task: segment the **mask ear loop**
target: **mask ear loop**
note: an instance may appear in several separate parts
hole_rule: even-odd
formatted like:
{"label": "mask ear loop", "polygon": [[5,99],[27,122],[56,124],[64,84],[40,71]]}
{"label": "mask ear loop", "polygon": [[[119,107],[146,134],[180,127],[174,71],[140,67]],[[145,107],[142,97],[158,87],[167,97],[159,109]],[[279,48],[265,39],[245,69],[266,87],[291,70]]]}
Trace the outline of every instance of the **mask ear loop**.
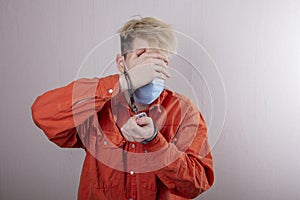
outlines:
{"label": "mask ear loop", "polygon": [[128,73],[128,69],[125,63],[125,60],[123,60],[124,76],[126,80],[127,85],[130,99],[130,106],[134,113],[137,114],[138,114],[138,110],[135,104],[133,95],[134,91],[132,86],[132,82]]}

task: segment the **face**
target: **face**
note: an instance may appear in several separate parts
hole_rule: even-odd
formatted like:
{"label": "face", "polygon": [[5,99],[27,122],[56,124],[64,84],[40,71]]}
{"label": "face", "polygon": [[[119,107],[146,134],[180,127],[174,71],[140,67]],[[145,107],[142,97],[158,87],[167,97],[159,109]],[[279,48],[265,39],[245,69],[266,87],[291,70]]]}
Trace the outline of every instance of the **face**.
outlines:
{"label": "face", "polygon": [[[166,51],[155,48],[149,44],[146,40],[140,38],[136,38],[133,43],[133,50],[129,52],[126,53],[126,57],[125,62],[126,65],[128,70],[140,64],[147,64],[141,62],[147,62],[147,59],[139,59],[139,61],[137,61],[139,57],[143,55],[144,56],[146,57],[146,53],[149,57],[153,56],[153,58],[161,60],[162,64],[167,65],[168,65],[168,61],[170,53]],[[123,68],[124,56],[118,55],[117,56],[116,60],[120,71],[123,72]]]}

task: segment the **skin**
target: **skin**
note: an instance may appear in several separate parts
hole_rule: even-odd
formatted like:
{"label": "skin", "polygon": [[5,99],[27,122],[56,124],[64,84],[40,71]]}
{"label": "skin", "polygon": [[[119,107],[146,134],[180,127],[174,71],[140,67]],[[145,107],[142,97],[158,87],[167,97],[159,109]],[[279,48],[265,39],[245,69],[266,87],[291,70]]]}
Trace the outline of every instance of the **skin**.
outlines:
{"label": "skin", "polygon": [[[140,38],[136,38],[133,43],[133,50],[127,53],[126,61],[123,56],[119,54],[116,56],[116,60],[117,66],[120,72],[119,79],[120,88],[121,92],[127,91],[127,83],[123,73],[126,68],[128,73],[132,81],[133,89],[136,89],[151,82],[155,78],[159,78],[165,80],[171,77],[168,71],[168,63],[169,53],[155,48],[151,48],[147,41]],[[151,137],[154,133],[154,127],[152,119],[148,117],[137,118],[136,116],[132,116],[121,128],[122,133],[126,140],[133,142],[140,142]],[[147,109],[149,105],[136,104],[139,111]],[[129,103],[129,98],[127,94],[126,98]]]}

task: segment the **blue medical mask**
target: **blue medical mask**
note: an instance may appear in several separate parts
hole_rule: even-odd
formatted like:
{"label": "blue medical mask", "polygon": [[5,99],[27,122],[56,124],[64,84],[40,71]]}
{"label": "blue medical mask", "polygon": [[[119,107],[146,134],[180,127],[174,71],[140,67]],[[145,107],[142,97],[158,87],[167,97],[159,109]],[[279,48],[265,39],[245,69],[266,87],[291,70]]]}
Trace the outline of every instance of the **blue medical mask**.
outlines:
{"label": "blue medical mask", "polygon": [[164,89],[164,80],[157,78],[155,78],[155,79],[146,85],[143,86],[135,90],[133,95],[134,99],[134,101],[141,104],[145,104],[149,105],[150,104],[157,99]]}

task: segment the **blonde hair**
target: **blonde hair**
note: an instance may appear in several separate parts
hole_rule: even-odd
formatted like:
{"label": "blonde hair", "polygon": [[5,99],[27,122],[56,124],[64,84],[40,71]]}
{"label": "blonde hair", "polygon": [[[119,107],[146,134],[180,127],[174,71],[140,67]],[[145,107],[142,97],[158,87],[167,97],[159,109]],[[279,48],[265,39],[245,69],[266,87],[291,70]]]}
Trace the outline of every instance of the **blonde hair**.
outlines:
{"label": "blonde hair", "polygon": [[121,53],[125,55],[128,51],[133,50],[133,43],[135,38],[139,38],[143,39],[147,41],[151,47],[171,52],[176,52],[177,41],[174,32],[174,30],[171,25],[164,22],[156,18],[152,17],[146,17],[139,19],[134,19],[129,21],[121,28],[117,31],[120,35],[121,43]]}

